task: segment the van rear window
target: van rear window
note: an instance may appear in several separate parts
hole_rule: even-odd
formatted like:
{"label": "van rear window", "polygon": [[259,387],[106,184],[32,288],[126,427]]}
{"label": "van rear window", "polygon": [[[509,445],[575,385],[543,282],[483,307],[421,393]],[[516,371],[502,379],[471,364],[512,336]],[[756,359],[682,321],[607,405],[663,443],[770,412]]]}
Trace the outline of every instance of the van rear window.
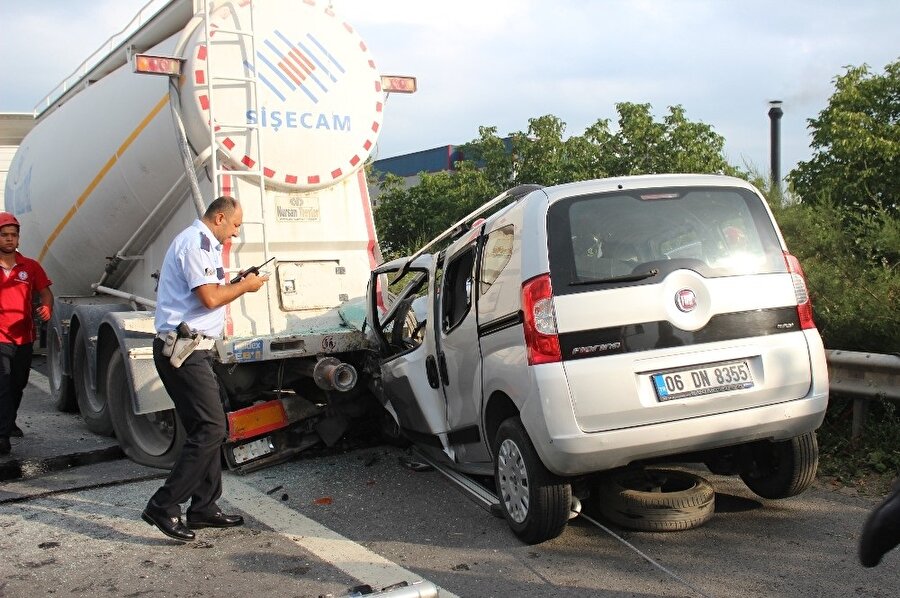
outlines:
{"label": "van rear window", "polygon": [[616,286],[657,282],[669,272],[685,268],[694,270],[707,278],[740,275],[785,272],[786,267],[775,229],[760,199],[750,191],[738,188],[676,188],[651,189],[573,197],[558,201],[551,205],[548,215],[548,234],[553,285],[555,293],[578,292],[586,285],[611,285]]}

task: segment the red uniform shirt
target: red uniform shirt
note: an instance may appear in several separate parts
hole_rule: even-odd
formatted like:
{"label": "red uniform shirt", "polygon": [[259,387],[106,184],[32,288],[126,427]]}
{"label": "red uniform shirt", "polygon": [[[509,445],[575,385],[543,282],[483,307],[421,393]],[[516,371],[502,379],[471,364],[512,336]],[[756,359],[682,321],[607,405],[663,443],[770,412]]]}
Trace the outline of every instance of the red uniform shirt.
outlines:
{"label": "red uniform shirt", "polygon": [[50,286],[51,282],[39,263],[16,252],[16,263],[9,275],[0,267],[0,342],[21,345],[35,342],[32,298],[36,293]]}

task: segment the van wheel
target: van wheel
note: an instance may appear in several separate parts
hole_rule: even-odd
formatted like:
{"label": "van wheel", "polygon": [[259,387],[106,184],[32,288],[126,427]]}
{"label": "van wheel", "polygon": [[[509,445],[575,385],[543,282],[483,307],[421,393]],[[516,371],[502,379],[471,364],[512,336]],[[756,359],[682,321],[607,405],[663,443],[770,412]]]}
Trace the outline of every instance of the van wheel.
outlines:
{"label": "van wheel", "polygon": [[60,412],[75,413],[78,408],[73,379],[64,373],[63,361],[64,349],[62,345],[63,341],[58,322],[54,322],[49,328],[47,339],[47,351],[48,377],[51,397],[55,408]]}
{"label": "van wheel", "polygon": [[97,434],[107,436],[113,436],[113,429],[108,408],[104,397],[100,395],[92,388],[90,371],[86,346],[85,332],[83,328],[79,328],[75,338],[72,369],[77,402],[80,413],[88,429]]}
{"label": "van wheel", "polygon": [[185,440],[184,429],[174,409],[146,414],[136,414],[133,407],[130,388],[121,352],[116,348],[110,356],[106,372],[104,393],[117,439],[125,455],[137,464],[171,470]]}
{"label": "van wheel", "polygon": [[608,520],[624,528],[645,531],[660,532],[686,530],[702,525],[713,516],[715,508],[715,491],[707,480],[691,473],[675,470],[649,468],[624,470],[603,477],[596,488],[600,512]]}
{"label": "van wheel", "polygon": [[514,534],[527,544],[536,544],[560,536],[568,520],[572,498],[571,486],[548,471],[540,460],[519,418],[513,417],[504,421],[499,427],[494,444],[495,461],[494,466],[495,480],[502,512]]}
{"label": "van wheel", "polygon": [[818,461],[818,446],[815,432],[810,432],[788,440],[778,442],[762,441],[747,445],[740,473],[741,478],[750,490],[761,497],[769,499],[782,499],[798,495],[808,488],[815,479]]}

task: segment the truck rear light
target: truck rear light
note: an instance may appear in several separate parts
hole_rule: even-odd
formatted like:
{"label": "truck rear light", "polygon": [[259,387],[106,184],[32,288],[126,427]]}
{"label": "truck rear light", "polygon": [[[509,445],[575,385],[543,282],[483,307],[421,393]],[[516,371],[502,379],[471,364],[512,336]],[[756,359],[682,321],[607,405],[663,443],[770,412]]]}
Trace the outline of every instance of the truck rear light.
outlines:
{"label": "truck rear light", "polygon": [[228,440],[232,442],[255,437],[284,427],[289,423],[285,410],[280,400],[273,400],[228,413],[229,431]]}
{"label": "truck rear light", "polygon": [[528,364],[533,365],[557,362],[561,361],[561,353],[553,304],[551,283],[549,274],[544,274],[524,282],[522,290],[522,303],[524,315],[524,330]]}
{"label": "truck rear light", "polygon": [[801,329],[812,329],[816,327],[813,318],[812,306],[803,272],[798,259],[790,253],[786,252],[784,254],[787,267],[792,278],[797,305],[797,311]]}

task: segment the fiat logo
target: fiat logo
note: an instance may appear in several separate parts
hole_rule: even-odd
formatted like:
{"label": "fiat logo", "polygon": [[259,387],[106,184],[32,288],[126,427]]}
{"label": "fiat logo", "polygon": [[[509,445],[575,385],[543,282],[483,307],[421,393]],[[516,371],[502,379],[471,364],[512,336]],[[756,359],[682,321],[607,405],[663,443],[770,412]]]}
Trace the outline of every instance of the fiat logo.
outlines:
{"label": "fiat logo", "polygon": [[695,293],[689,289],[682,289],[677,292],[675,296],[675,303],[679,310],[683,312],[689,312],[695,309],[697,305],[697,301]]}

